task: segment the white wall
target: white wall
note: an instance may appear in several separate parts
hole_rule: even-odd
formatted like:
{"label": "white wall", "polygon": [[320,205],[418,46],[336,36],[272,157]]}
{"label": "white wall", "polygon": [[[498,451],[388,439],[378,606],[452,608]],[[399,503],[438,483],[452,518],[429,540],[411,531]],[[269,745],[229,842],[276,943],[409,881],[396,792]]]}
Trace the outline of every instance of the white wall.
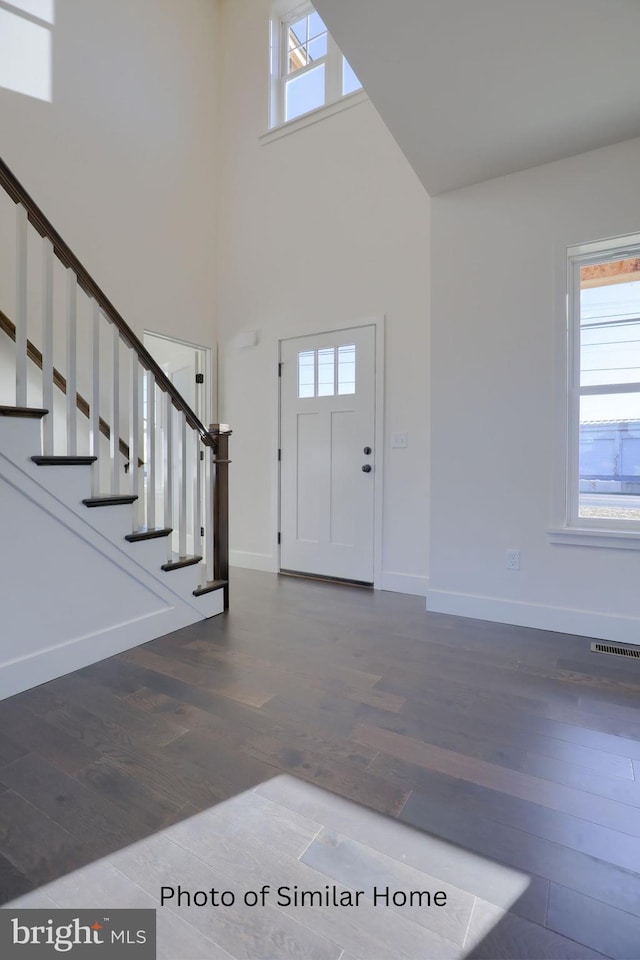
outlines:
{"label": "white wall", "polygon": [[[640,554],[635,551],[550,544],[546,529],[561,522],[563,398],[565,263],[567,244],[637,232],[640,221],[640,195],[637,188],[640,142],[635,140],[448,194],[432,201],[433,252],[432,341],[432,493],[429,609],[616,639],[638,641]],[[505,570],[505,552],[510,547],[523,551],[520,572]]]}
{"label": "white wall", "polygon": [[[220,419],[231,424],[231,561],[273,570],[276,566],[277,440],[277,339],[346,326],[363,318],[385,314],[387,321],[384,478],[383,584],[389,588],[425,593],[427,580],[429,201],[427,195],[369,101],[266,145],[258,141],[267,128],[268,0],[228,0],[222,5],[225,35],[223,157],[220,250]],[[239,331],[258,330],[259,345],[240,349],[234,341]],[[390,433],[408,431],[409,447],[403,450],[389,449]]]}
{"label": "white wall", "polygon": [[[53,7],[51,32],[51,101],[0,87],[0,153],[139,336],[144,327],[212,346],[215,341],[215,199],[218,188],[215,73],[217,68],[218,0],[190,0],[182,5],[172,0],[50,0],[41,4],[42,11]],[[8,85],[11,72],[5,60],[0,77]],[[8,29],[14,15],[4,12],[3,26]],[[14,17],[14,22],[29,25],[30,21]],[[24,68],[25,43],[19,57]]]}

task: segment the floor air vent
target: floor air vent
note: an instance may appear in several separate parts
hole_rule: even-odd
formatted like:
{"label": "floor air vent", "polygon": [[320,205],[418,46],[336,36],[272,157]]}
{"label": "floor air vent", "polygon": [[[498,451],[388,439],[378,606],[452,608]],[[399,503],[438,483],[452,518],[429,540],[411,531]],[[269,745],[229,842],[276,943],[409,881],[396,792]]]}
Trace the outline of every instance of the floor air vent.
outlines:
{"label": "floor air vent", "polygon": [[591,651],[600,653],[609,654],[640,659],[640,647],[620,644],[615,645],[596,642],[592,642],[590,646]]}

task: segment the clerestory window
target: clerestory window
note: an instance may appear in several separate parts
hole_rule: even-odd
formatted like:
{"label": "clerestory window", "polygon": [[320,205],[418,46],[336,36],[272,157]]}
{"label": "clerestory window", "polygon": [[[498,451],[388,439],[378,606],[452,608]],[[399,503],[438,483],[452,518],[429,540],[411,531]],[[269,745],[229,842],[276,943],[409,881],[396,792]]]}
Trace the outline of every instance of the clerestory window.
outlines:
{"label": "clerestory window", "polygon": [[362,89],[362,85],[329,33],[321,17],[308,2],[294,8],[277,6],[271,21],[271,77],[270,128],[281,126],[327,106],[337,103]]}

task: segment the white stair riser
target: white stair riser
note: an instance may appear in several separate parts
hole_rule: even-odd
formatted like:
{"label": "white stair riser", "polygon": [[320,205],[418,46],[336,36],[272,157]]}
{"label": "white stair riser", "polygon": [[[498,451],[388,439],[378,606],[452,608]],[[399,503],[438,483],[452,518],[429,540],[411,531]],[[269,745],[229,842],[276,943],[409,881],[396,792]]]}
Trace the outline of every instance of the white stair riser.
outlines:
{"label": "white stair riser", "polygon": [[[80,498],[75,505],[71,505],[73,509],[81,515],[84,520],[105,536],[113,543],[118,546],[126,545],[125,536],[132,532],[133,516],[133,505],[113,505],[89,508],[80,501],[84,498]],[[91,497],[89,491],[85,491],[85,498]]]}
{"label": "white stair riser", "polygon": [[167,562],[168,537],[163,537],[146,540],[131,542],[126,541],[126,548],[129,555],[137,562],[149,570],[159,570],[163,564]]}
{"label": "white stair riser", "polygon": [[215,616],[224,612],[224,591],[221,589],[202,595],[197,598],[198,606],[204,616],[208,618]]}
{"label": "white stair riser", "polygon": [[23,467],[31,462],[30,457],[41,454],[42,442],[42,425],[40,419],[0,416],[0,452],[8,456],[11,461]]}
{"label": "white stair riser", "polygon": [[62,502],[70,506],[80,504],[83,498],[87,497],[91,481],[91,467],[84,465],[45,465],[39,466],[30,460],[25,464],[25,468],[36,481]]}
{"label": "white stair riser", "polygon": [[192,601],[197,602],[200,598],[193,597],[193,591],[198,586],[200,565],[198,564],[163,572],[172,589],[176,591],[179,595],[185,597],[190,596]]}

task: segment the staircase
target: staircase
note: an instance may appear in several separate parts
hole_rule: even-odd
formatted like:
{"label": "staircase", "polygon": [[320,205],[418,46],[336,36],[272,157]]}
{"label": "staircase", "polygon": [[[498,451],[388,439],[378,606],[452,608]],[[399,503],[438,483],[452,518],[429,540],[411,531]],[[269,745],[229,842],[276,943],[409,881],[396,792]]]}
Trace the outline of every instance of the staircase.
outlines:
{"label": "staircase", "polygon": [[228,427],[205,427],[7,166],[0,159],[0,239],[3,253],[0,265],[0,534],[4,548],[0,565],[0,699],[133,646],[228,609]]}

